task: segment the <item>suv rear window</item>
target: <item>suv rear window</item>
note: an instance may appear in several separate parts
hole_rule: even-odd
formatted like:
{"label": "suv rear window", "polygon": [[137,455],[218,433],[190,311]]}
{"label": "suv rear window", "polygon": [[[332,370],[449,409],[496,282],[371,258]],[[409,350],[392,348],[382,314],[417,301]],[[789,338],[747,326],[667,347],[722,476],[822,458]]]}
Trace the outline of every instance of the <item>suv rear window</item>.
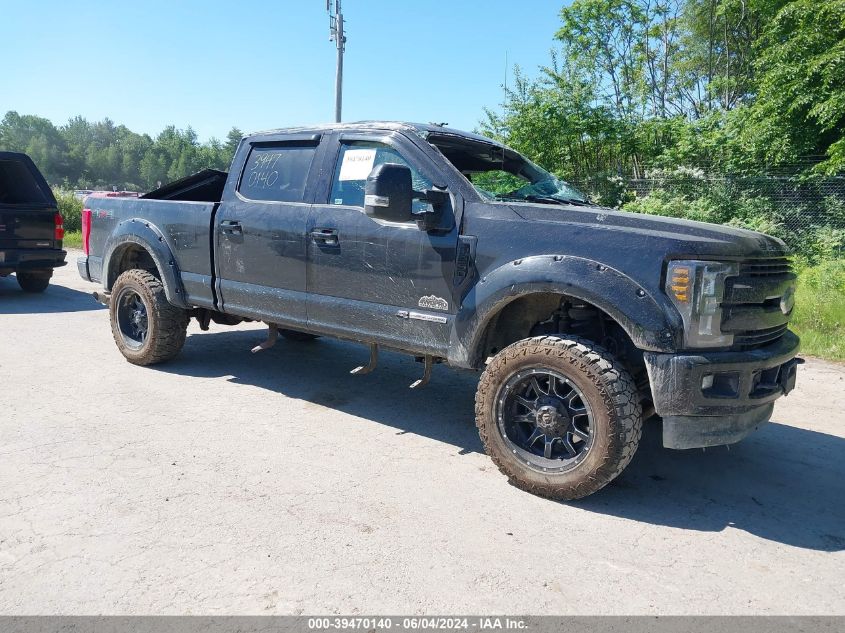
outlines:
{"label": "suv rear window", "polygon": [[0,160],[0,203],[9,205],[18,204],[47,205],[54,203],[45,193],[29,168],[27,164],[17,160]]}
{"label": "suv rear window", "polygon": [[303,202],[307,178],[317,147],[315,143],[307,144],[291,144],[254,146],[247,160],[238,190],[244,197],[254,200],[289,202]]}

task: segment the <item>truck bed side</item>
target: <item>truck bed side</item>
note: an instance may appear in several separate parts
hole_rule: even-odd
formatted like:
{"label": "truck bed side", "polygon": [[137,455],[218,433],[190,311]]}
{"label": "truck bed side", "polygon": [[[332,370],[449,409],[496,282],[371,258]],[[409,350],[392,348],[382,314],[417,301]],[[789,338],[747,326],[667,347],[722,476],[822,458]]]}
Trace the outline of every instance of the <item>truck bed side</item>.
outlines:
{"label": "truck bed side", "polygon": [[84,206],[90,210],[91,224],[88,256],[82,276],[101,283],[109,291],[120,271],[126,268],[127,260],[144,256],[138,252],[145,251],[161,273],[169,299],[177,305],[213,307],[214,302],[210,228],[214,212],[219,202],[209,202],[121,198],[87,198]]}

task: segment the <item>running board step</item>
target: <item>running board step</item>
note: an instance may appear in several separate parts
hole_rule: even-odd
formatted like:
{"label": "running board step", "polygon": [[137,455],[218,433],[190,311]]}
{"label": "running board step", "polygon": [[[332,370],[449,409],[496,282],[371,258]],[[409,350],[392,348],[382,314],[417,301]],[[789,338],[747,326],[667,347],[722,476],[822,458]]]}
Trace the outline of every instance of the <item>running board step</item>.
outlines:
{"label": "running board step", "polygon": [[433,364],[433,357],[426,355],[423,360],[424,364],[424,372],[423,377],[414,382],[410,385],[410,389],[417,389],[426,386],[429,382],[431,377]]}
{"label": "running board step", "polygon": [[364,375],[370,373],[377,368],[378,360],[378,353],[379,349],[377,344],[370,344],[370,357],[367,365],[359,366],[350,371],[351,374],[356,375]]}

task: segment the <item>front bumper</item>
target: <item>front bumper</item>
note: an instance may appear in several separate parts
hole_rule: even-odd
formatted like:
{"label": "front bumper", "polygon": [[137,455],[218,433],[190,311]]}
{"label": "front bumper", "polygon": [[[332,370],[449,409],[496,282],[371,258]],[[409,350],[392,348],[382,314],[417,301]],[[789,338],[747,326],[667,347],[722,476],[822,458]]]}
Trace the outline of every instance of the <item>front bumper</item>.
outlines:
{"label": "front bumper", "polygon": [[66,250],[49,248],[29,249],[10,249],[0,248],[1,255],[0,260],[0,273],[6,274],[20,270],[29,270],[61,267],[65,265]]}
{"label": "front bumper", "polygon": [[656,412],[663,418],[663,442],[666,447],[679,449],[714,446],[738,442],[770,418],[776,398],[789,393],[795,385],[796,367],[803,360],[795,358],[799,348],[799,338],[791,332],[786,332],[779,340],[768,346],[748,351],[704,352],[692,354],[671,354],[648,352],[644,354]]}

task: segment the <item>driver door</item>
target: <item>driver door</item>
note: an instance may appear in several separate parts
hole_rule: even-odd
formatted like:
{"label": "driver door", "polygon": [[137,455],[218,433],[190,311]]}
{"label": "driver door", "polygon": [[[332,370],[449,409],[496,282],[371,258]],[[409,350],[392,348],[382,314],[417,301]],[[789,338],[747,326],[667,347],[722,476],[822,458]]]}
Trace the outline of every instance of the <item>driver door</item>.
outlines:
{"label": "driver door", "polygon": [[[448,348],[451,322],[457,310],[453,284],[458,235],[452,203],[445,209],[441,229],[427,232],[419,229],[415,221],[391,222],[370,217],[364,213],[364,184],[373,166],[387,162],[405,164],[411,168],[415,191],[430,188],[435,175],[422,152],[399,134],[338,134],[332,141],[334,148],[327,151],[324,169],[332,177],[313,205],[308,222],[307,286],[309,295],[308,322],[310,330],[329,331],[343,337],[375,342],[413,352],[444,356]],[[417,207],[426,203],[415,201]]]}

